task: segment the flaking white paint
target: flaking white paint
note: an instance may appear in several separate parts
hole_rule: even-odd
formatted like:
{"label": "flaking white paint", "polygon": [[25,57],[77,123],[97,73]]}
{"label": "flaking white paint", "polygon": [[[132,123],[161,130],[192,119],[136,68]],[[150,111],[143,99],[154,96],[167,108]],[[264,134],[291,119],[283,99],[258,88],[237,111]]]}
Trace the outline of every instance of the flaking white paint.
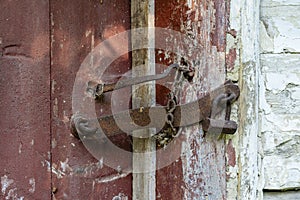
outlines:
{"label": "flaking white paint", "polygon": [[[297,190],[300,186],[300,171],[299,167],[300,159],[300,103],[299,99],[300,81],[300,40],[299,36],[300,32],[300,16],[299,11],[300,5],[300,1],[296,0],[263,0],[261,10],[261,22],[263,31],[261,31],[261,40],[268,39],[268,42],[262,41],[265,45],[261,45],[261,68],[262,74],[260,84],[260,103],[262,150],[264,155],[262,168],[264,177],[264,189],[277,191],[284,190]],[[275,199],[299,199],[300,192],[264,192],[264,199]]]}
{"label": "flaking white paint", "polygon": [[35,179],[34,178],[30,178],[29,181],[29,183],[31,187],[29,190],[30,193],[34,193],[35,192],[36,182],[35,184]]}
{"label": "flaking white paint", "polygon": [[234,39],[231,35],[226,37],[228,38],[227,49],[236,48],[237,58],[234,64],[234,69],[228,73],[228,77],[238,81],[241,91],[241,95],[238,104],[238,109],[233,108],[233,116],[234,112],[238,112],[237,119],[239,126],[237,133],[233,136],[227,136],[232,142],[233,147],[236,152],[236,166],[227,166],[227,173],[228,177],[227,186],[227,199],[241,199],[258,200],[262,199],[262,192],[260,164],[261,156],[259,152],[260,146],[259,148],[258,103],[258,95],[259,65],[259,8],[260,0],[230,0],[230,25],[229,30],[235,30],[237,34]]}
{"label": "flaking white paint", "polygon": [[[24,200],[24,197],[22,196],[18,197],[17,190],[17,189],[14,185],[14,181],[13,179],[9,179],[7,175],[5,175],[1,177],[1,188],[2,194],[5,196],[5,200]],[[8,193],[7,191],[8,189]]]}
{"label": "flaking white paint", "polygon": [[120,193],[118,195],[113,197],[112,200],[128,200],[128,196],[124,195],[126,194]]}
{"label": "flaking white paint", "polygon": [[12,179],[10,179],[6,176],[8,175],[5,175],[1,177],[1,188],[2,194],[5,194],[6,191],[9,186],[14,183],[14,180]]}
{"label": "flaking white paint", "polygon": [[68,165],[69,160],[67,157],[66,160],[64,162],[60,161],[60,168],[61,168],[63,172],[72,171],[72,169],[69,165],[69,163]]}

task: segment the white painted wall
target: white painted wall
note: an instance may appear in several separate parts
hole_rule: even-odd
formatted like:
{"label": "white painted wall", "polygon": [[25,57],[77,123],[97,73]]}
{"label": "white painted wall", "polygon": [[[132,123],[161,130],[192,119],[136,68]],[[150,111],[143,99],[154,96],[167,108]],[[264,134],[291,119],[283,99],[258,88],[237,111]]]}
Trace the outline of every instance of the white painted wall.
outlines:
{"label": "white painted wall", "polygon": [[236,31],[236,38],[228,33],[227,40],[227,54],[232,49],[236,49],[237,57],[233,68],[228,71],[228,77],[239,82],[242,94],[239,103],[235,106],[233,119],[238,121],[239,129],[236,135],[227,137],[229,143],[235,151],[235,158],[228,154],[228,160],[235,159],[236,165],[227,165],[227,200],[280,200],[278,199],[300,200],[300,0],[231,0],[230,7],[230,28]]}
{"label": "white painted wall", "polygon": [[261,66],[260,89],[260,93],[259,97],[260,101],[261,135],[262,155],[262,166],[264,187],[264,199],[268,200],[287,199],[300,199],[300,192],[271,192],[269,191],[294,190],[300,188],[300,0],[262,0],[260,10],[260,60]]}

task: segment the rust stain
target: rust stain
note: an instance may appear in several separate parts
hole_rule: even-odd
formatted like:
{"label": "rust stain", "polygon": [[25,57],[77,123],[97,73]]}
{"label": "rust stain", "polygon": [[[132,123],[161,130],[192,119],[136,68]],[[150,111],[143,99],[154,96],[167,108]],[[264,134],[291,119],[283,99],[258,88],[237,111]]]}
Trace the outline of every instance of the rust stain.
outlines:
{"label": "rust stain", "polygon": [[234,69],[235,63],[235,62],[237,58],[236,48],[231,48],[226,56],[226,67],[228,71],[230,71]]}
{"label": "rust stain", "polygon": [[236,165],[236,152],[234,146],[233,148],[232,140],[230,139],[227,145],[226,149],[228,158],[227,163],[229,165],[233,167]]}
{"label": "rust stain", "polygon": [[217,47],[218,51],[220,52],[224,52],[226,48],[226,30],[227,22],[226,24],[227,19],[225,14],[226,12],[226,6],[225,0],[216,0],[211,2],[209,2],[214,4],[215,12],[215,16],[210,20],[214,20],[214,23],[211,24],[212,26],[211,32],[212,36],[212,45]]}

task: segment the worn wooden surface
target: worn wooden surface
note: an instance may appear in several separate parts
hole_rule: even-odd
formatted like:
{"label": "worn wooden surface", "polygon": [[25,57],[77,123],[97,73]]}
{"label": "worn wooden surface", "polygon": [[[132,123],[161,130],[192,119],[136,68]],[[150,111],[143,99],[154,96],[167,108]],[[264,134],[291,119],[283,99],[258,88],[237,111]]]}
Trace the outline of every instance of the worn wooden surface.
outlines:
{"label": "worn wooden surface", "polygon": [[[138,1],[140,0],[131,0],[131,42],[133,51],[132,52],[132,72],[134,77],[150,75],[155,74],[155,64],[154,49],[149,48],[154,46],[154,31],[151,29],[143,29],[143,31],[135,31],[136,28],[141,28],[154,27],[154,0]],[[151,129],[142,129],[133,132],[132,143],[133,161],[132,159],[133,171],[132,194],[134,199],[152,200],[156,199],[155,194],[156,154],[156,140],[150,135],[153,135],[155,130]],[[132,108],[140,108],[144,107],[155,106],[155,87],[154,82],[150,83],[141,84],[132,87]],[[141,49],[142,46],[148,46],[148,49]]]}
{"label": "worn wooden surface", "polygon": [[[60,199],[111,199],[119,197],[131,199],[131,175],[124,175],[119,173],[115,170],[105,166],[101,160],[97,160],[89,153],[81,142],[70,134],[69,125],[69,119],[72,114],[72,94],[73,86],[76,74],[83,60],[92,49],[109,37],[130,28],[130,7],[128,2],[115,0],[111,1],[89,1],[73,0],[65,1],[51,0],[51,38],[52,44],[51,67],[51,75],[52,93],[51,97],[52,129],[52,165],[53,187],[57,189],[53,198]],[[108,75],[116,75],[125,73],[130,67],[130,63],[126,55],[121,59],[116,60],[108,69],[106,78],[116,80],[116,76],[112,78]],[[98,106],[99,115],[111,113],[110,98],[108,97],[101,106],[102,110]],[[125,139],[121,137],[116,141],[120,143]]]}
{"label": "worn wooden surface", "polygon": [[259,16],[260,14],[259,5],[261,1],[255,0],[248,1],[246,0],[231,0],[230,5],[230,18],[229,16],[230,25],[227,37],[227,56],[232,59],[232,65],[228,69],[228,76],[238,82],[241,90],[241,95],[239,99],[238,106],[234,108],[232,113],[236,113],[232,117],[238,121],[239,127],[238,131],[234,137],[229,136],[228,147],[232,153],[227,155],[231,163],[227,169],[228,180],[227,185],[228,194],[228,199],[262,199],[262,192],[263,182],[259,180],[263,172],[260,171],[261,159],[259,141],[260,137],[259,132],[259,121],[261,120],[258,116],[258,88],[259,66]]}
{"label": "worn wooden surface", "polygon": [[[156,26],[169,28],[180,32],[192,39],[193,43],[185,44],[184,41],[172,41],[172,35],[165,39],[170,48],[175,45],[178,52],[172,52],[190,58],[186,61],[191,63],[195,70],[195,76],[192,83],[192,88],[198,92],[194,93],[189,90],[185,90],[180,100],[181,103],[185,103],[203,95],[203,93],[223,83],[225,78],[225,34],[226,30],[225,15],[225,1],[194,0],[188,1],[173,2],[158,0],[156,3]],[[171,165],[162,169],[157,172],[157,199],[226,199],[225,160],[225,148],[224,140],[220,139],[216,136],[204,136],[200,126],[186,128],[183,133],[187,140],[178,148],[181,148],[181,157]],[[168,51],[158,52],[157,58],[157,62],[161,62],[167,65],[174,62],[180,62],[180,57],[173,56]]]}
{"label": "worn wooden surface", "polygon": [[[72,112],[72,90],[76,74],[82,61],[95,46],[109,37],[130,28],[130,2],[118,0],[107,1],[51,0],[49,6],[47,1],[22,1],[21,6],[9,1],[2,4],[0,43],[1,47],[1,79],[0,92],[5,98],[1,99],[1,138],[1,158],[9,161],[0,163],[1,170],[2,196],[10,198],[50,199],[51,192],[54,199],[132,199],[132,176],[105,166],[101,160],[94,159],[81,142],[70,134],[69,125]],[[187,44],[182,41],[172,41],[172,35],[162,38],[170,48],[176,47],[176,52],[156,51],[156,62],[166,65],[181,61],[177,53],[185,56],[195,69],[195,76],[192,83],[192,91],[185,85],[179,102],[184,103],[200,97],[206,92],[223,83],[225,75],[225,33],[226,29],[225,16],[225,0],[196,0],[176,2],[157,0],[155,10],[155,26],[177,30],[194,42]],[[155,189],[151,194],[153,199],[226,199],[225,164],[225,151],[224,140],[216,136],[204,135],[199,126],[184,129],[182,135],[187,139],[175,150],[181,156],[170,165],[157,171]],[[131,66],[130,54],[126,54],[112,64],[107,71],[103,81],[116,81],[118,76],[128,71]],[[111,113],[109,94],[100,108],[96,105],[99,116]],[[125,135],[111,139],[127,150],[131,150],[131,143]],[[168,89],[156,85],[158,103],[165,104]],[[128,109],[128,102],[119,105],[119,109]],[[159,74],[164,68],[160,66],[156,69]],[[11,142],[17,138],[18,142]]]}
{"label": "worn wooden surface", "polygon": [[50,100],[49,94],[50,90],[49,79],[49,31],[48,27],[49,21],[49,8],[48,1],[42,0],[7,1],[3,0],[0,4],[0,94],[1,95],[0,102],[0,156],[1,160],[0,165],[1,187],[0,199],[50,199],[51,194],[49,165],[50,161],[50,119],[49,114],[50,108],[49,104]]}

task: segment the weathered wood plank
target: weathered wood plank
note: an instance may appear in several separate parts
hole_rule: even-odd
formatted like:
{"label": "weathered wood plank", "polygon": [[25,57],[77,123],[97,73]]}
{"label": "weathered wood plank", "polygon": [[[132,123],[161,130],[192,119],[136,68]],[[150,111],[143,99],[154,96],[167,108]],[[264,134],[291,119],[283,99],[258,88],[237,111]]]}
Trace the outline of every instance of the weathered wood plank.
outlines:
{"label": "weathered wood plank", "polygon": [[0,199],[51,199],[50,158],[50,123],[49,112],[50,108],[49,83],[50,59],[49,26],[49,8],[48,1],[44,0],[33,0],[16,1],[2,0],[0,4],[0,94],[0,154],[1,160],[0,165],[1,187]]}
{"label": "weathered wood plank", "polygon": [[[135,31],[134,28],[150,27],[154,27],[154,0],[138,1],[140,0],[131,0],[131,23],[132,33],[131,37],[132,49],[137,49],[132,51],[132,66],[133,76],[142,76],[155,74],[155,69],[154,50],[149,48],[154,47],[154,32],[150,29],[145,29],[141,31]],[[155,151],[156,147],[156,142],[151,136],[155,130],[149,129],[143,129],[133,132],[133,184],[133,199],[154,200],[155,199],[155,181],[156,159],[156,155]],[[155,87],[154,83],[147,83],[131,87],[133,90],[132,103],[133,101],[132,107],[137,108],[155,105]],[[145,46],[150,47],[147,49],[141,49],[140,46]],[[153,152],[149,154],[142,154],[146,152]],[[143,135],[145,137],[140,137],[139,135]]]}
{"label": "weathered wood plank", "polygon": [[[172,53],[188,58],[187,62],[195,69],[195,75],[191,85],[184,85],[180,103],[186,103],[200,97],[206,92],[225,82],[225,40],[226,24],[225,1],[198,0],[173,2],[158,0],[156,3],[156,26],[169,28],[180,32],[185,36],[193,40],[173,40],[172,35],[165,39],[170,50],[174,48],[178,51],[170,53],[166,51],[160,52],[157,57],[157,61],[167,65],[173,62],[180,62],[182,57],[173,56]],[[177,199],[226,199],[225,160],[225,144],[223,139],[219,139],[218,136],[204,135],[200,126],[194,126],[183,130],[182,134],[186,141],[181,145],[177,147],[181,149],[181,157],[171,165],[157,172],[157,199],[166,199],[170,198]],[[175,172],[175,176],[170,174]]]}
{"label": "weathered wood plank", "polygon": [[238,105],[237,111],[233,111],[235,120],[236,118],[239,125],[238,131],[233,137],[229,136],[228,148],[231,152],[228,156],[228,160],[232,163],[227,169],[228,178],[227,189],[229,194],[228,199],[262,199],[262,184],[260,184],[260,167],[259,140],[259,127],[258,106],[258,88],[259,66],[259,7],[261,1],[257,0],[245,1],[247,0],[230,0],[230,15],[229,20],[230,24],[229,31],[227,35],[229,58],[232,51],[235,58],[233,63],[228,69],[229,77],[239,82],[241,93],[239,100],[236,105]]}
{"label": "weathered wood plank", "polygon": [[[84,59],[93,48],[103,41],[116,34],[130,28],[130,4],[126,1],[118,0],[106,1],[92,0],[88,1],[84,0],[68,0],[64,1],[56,0],[51,0],[51,27],[52,49],[51,77],[52,89],[52,105],[51,109],[52,115],[52,148],[53,185],[56,189],[53,199],[107,199],[126,198],[131,199],[131,175],[116,170],[105,166],[106,159],[95,159],[85,147],[83,143],[72,136],[69,127],[69,120],[72,115],[72,94],[73,86],[77,71]],[[123,55],[122,59],[117,60],[108,67],[107,74],[115,76],[126,72],[130,67],[129,55]],[[110,95],[107,95],[105,101],[100,105],[96,105],[99,116],[111,113]],[[117,144],[124,144],[125,147],[130,149],[130,145],[127,139],[123,137],[115,138]],[[107,80],[112,81],[110,76],[103,76],[103,81]]]}

